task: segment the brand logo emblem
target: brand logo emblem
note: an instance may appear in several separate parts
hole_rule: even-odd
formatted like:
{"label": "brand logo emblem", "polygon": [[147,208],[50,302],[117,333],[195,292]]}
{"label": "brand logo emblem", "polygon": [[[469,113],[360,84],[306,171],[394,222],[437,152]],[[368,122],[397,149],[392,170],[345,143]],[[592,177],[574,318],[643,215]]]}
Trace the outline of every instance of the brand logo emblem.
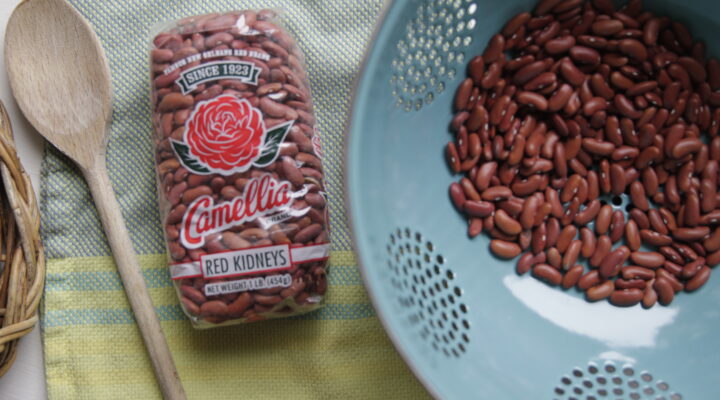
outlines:
{"label": "brand logo emblem", "polygon": [[261,111],[251,105],[247,99],[240,99],[232,95],[223,95],[206,101],[199,102],[187,120],[182,142],[171,139],[173,149],[183,166],[190,172],[196,174],[210,174],[215,173],[226,175],[247,171],[251,167],[266,167],[275,161],[279,153],[279,147],[287,135],[294,121],[288,122],[266,129]]}

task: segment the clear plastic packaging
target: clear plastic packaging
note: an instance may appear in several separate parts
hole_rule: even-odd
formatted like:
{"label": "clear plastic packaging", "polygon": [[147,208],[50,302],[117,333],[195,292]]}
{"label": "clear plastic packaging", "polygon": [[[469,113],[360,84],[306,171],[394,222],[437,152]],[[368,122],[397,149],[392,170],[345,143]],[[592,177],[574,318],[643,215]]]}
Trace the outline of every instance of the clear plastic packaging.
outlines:
{"label": "clear plastic packaging", "polygon": [[303,57],[293,39],[276,21],[276,12],[245,10],[191,17],[173,23],[153,38],[150,53],[152,105],[160,211],[167,241],[171,275],[183,308],[195,326],[201,328],[289,316],[318,309],[327,289],[326,268],[329,251],[328,221],[320,146]]}

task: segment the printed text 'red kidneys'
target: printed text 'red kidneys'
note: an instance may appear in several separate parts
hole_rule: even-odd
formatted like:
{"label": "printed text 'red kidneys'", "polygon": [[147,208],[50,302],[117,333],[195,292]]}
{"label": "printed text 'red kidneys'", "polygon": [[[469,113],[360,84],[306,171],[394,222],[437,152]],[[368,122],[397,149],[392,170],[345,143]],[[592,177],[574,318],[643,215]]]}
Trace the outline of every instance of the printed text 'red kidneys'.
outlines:
{"label": "printed text 'red kidneys'", "polygon": [[212,196],[203,196],[194,201],[189,207],[183,219],[181,237],[184,246],[188,248],[198,248],[204,245],[204,236],[213,233],[224,231],[232,227],[237,226],[258,218],[290,207],[293,199],[290,192],[290,186],[288,182],[279,182],[273,179],[268,173],[258,178],[251,179],[246,185],[243,195],[237,197],[230,202],[226,202],[215,205]]}

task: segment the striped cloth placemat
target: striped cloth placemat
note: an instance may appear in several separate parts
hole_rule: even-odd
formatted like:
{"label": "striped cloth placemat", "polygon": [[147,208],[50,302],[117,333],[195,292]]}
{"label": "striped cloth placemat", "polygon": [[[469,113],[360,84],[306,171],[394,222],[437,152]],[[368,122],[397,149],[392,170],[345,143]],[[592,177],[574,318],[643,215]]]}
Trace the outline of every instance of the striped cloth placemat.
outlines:
{"label": "striped cloth placemat", "polygon": [[[382,7],[382,0],[289,1],[269,0],[263,2],[220,0],[69,0],[95,27],[107,53],[113,74],[115,105],[107,165],[149,287],[189,399],[267,398],[280,399],[355,398],[421,398],[427,396],[390,344],[364,291],[353,254],[343,208],[342,177],[342,143],[353,83],[364,51]],[[285,23],[296,36],[307,59],[318,123],[323,140],[330,205],[332,250],[327,305],[317,312],[293,318],[203,331],[194,330],[181,312],[168,275],[160,219],[157,211],[149,103],[148,42],[151,28],[158,23],[205,12],[274,6],[285,10]],[[48,390],[51,399],[149,399],[161,397],[86,185],[75,167],[54,149],[48,148],[43,165],[41,189],[42,232],[48,256],[48,276],[42,312],[42,322]]]}

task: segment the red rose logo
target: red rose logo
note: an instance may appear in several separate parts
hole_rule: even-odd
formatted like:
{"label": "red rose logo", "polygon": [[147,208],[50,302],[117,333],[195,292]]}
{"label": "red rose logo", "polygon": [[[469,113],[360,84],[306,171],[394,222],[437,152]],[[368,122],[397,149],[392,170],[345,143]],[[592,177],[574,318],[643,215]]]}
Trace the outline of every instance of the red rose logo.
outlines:
{"label": "red rose logo", "polygon": [[245,99],[239,99],[231,95],[223,95],[210,100],[199,103],[187,121],[185,135],[185,142],[189,148],[190,155],[211,172],[221,173],[227,175],[248,170],[261,155],[265,141],[266,131],[261,112],[255,108]]}
{"label": "red rose logo", "polygon": [[264,168],[275,162],[279,154],[280,146],[284,141],[294,121],[288,121],[275,126],[266,131],[261,111],[253,107],[248,100],[229,95],[223,95],[198,104],[186,123],[184,142],[170,139],[172,147],[182,165],[192,173],[199,174],[207,174],[218,173],[226,175],[247,171],[251,167]]}

